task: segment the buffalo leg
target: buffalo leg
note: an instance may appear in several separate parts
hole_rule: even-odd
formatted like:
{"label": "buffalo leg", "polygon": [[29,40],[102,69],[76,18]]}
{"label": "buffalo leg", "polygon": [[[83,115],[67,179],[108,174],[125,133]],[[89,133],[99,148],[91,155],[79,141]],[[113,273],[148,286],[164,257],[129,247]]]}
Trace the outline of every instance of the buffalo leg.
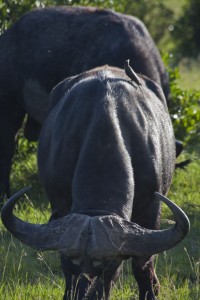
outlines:
{"label": "buffalo leg", "polygon": [[[156,296],[159,292],[159,282],[156,275],[154,268],[153,257],[132,257],[132,263],[133,273],[137,282],[139,289],[139,300],[156,300],[155,294]],[[135,210],[135,215],[134,222],[145,228],[158,230],[160,226],[160,204],[157,200],[145,198],[149,200],[144,201],[145,203],[145,207],[137,206]]]}
{"label": "buffalo leg", "polygon": [[10,196],[10,176],[12,160],[14,154],[15,146],[15,136],[21,125],[25,114],[22,109],[15,105],[9,106],[5,103],[0,103],[0,177],[1,197],[0,201],[1,203],[5,195],[8,197]]}
{"label": "buffalo leg", "polygon": [[139,289],[139,300],[154,300],[156,299],[155,295],[158,295],[159,291],[159,282],[155,273],[153,263],[153,258],[151,258],[148,262],[143,264],[143,265],[138,261],[133,259],[132,265],[133,269],[133,273],[137,282]]}

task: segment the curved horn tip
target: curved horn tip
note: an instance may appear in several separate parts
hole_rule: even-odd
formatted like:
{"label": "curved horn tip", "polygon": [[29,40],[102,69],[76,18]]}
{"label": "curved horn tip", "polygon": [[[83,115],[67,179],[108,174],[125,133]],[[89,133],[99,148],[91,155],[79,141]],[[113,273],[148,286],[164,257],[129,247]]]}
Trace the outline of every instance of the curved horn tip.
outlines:
{"label": "curved horn tip", "polygon": [[11,212],[19,197],[24,194],[32,188],[32,186],[27,186],[29,187],[26,187],[19,191],[9,198],[5,204],[3,206],[1,212],[1,217],[3,221],[4,217],[6,217],[8,212],[10,213]]}
{"label": "curved horn tip", "polygon": [[160,201],[160,200],[164,202],[172,211],[175,214],[173,215],[177,215],[178,214],[184,224],[184,228],[183,229],[186,236],[190,229],[190,223],[189,219],[183,210],[177,205],[172,201],[158,192],[155,192],[154,194],[157,200]]}

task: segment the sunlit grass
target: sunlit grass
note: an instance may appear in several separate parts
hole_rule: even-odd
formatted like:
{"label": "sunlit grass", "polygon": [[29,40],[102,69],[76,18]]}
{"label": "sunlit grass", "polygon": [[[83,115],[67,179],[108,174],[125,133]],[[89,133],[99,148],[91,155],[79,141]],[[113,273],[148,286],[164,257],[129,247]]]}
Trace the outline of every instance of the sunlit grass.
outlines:
{"label": "sunlit grass", "polygon": [[64,287],[63,285],[62,274],[60,267],[59,254],[51,252],[45,253],[35,251],[23,245],[2,228],[0,229],[0,267],[1,271],[0,278],[0,299],[18,299],[16,300],[23,299],[62,299]]}

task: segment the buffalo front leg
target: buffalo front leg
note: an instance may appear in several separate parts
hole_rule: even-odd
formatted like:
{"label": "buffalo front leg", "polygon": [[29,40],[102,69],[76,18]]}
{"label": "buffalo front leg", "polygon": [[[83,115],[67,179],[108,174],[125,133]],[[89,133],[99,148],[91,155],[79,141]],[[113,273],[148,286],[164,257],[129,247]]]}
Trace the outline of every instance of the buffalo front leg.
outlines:
{"label": "buffalo front leg", "polygon": [[137,282],[139,289],[139,300],[156,300],[156,296],[158,295],[160,288],[159,282],[154,269],[153,258],[152,256],[149,261],[148,259],[147,262],[142,263],[141,259],[133,259],[132,262],[133,273]]}
{"label": "buffalo front leg", "polygon": [[12,160],[14,153],[16,141],[15,142],[15,137],[22,123],[25,114],[23,110],[19,107],[15,105],[8,105],[6,101],[1,103],[0,101],[0,195],[1,193],[0,203],[2,202],[5,195],[8,197],[10,196],[10,176]]}
{"label": "buffalo front leg", "polygon": [[[132,258],[132,263],[133,273],[137,282],[139,289],[139,300],[155,300],[159,292],[160,288],[159,282],[156,275],[154,268],[154,257],[150,255],[147,257],[142,257],[140,256]],[[140,206],[140,202],[135,207],[135,211],[134,222],[145,228],[154,230],[158,230],[160,226],[160,215],[161,205],[159,201],[157,201],[152,195],[152,198],[146,197],[142,195],[140,198],[144,199],[145,206]]]}

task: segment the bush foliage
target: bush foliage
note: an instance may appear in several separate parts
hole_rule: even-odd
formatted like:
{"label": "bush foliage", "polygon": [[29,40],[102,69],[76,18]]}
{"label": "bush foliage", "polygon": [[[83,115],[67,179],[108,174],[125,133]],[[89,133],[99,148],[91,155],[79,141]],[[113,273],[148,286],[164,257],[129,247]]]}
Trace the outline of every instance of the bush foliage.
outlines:
{"label": "bush foliage", "polygon": [[164,4],[162,0],[150,0],[152,1],[146,0],[135,1],[131,0],[123,0],[121,6],[121,11],[127,14],[129,14],[137,17],[142,20],[147,27],[153,38],[156,43],[158,43],[163,37],[163,35],[169,31],[170,26],[174,21],[174,15],[173,11]]}
{"label": "bush foliage", "polygon": [[189,144],[200,142],[200,91],[192,90],[185,90],[180,88],[177,82],[180,76],[178,68],[171,68],[169,65],[169,61],[170,59],[167,53],[163,58],[165,62],[168,66],[167,68],[169,73],[170,81],[171,94],[170,113],[172,120],[175,132],[176,138],[180,139],[186,143],[191,143]]}
{"label": "bush foliage", "polygon": [[199,56],[200,52],[200,24],[199,20],[200,12],[200,1],[198,0],[187,0],[182,13],[178,20],[175,23],[174,31],[172,32],[172,36],[174,40],[176,52],[176,54],[179,59],[183,57],[195,57]]}

